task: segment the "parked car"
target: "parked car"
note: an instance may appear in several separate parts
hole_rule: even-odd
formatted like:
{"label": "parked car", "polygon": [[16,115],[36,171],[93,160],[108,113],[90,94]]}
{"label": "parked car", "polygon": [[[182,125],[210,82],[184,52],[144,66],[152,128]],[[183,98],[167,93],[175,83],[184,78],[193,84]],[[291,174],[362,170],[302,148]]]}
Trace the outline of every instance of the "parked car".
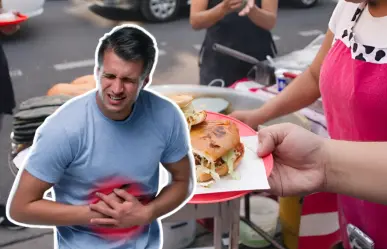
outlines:
{"label": "parked car", "polygon": [[[145,18],[149,21],[158,22],[165,22],[170,20],[174,18],[179,12],[181,8],[189,6],[192,0],[97,0],[97,5],[104,7],[111,7],[123,9],[128,9],[136,11],[140,11]],[[295,6],[303,8],[309,8],[315,6],[320,0],[291,0]],[[280,0],[280,2],[285,1],[289,1],[287,0]]]}
{"label": "parked car", "polygon": [[[295,5],[302,8],[309,8],[314,6],[320,1],[318,0],[292,0]],[[281,0],[284,1],[286,0]]]}

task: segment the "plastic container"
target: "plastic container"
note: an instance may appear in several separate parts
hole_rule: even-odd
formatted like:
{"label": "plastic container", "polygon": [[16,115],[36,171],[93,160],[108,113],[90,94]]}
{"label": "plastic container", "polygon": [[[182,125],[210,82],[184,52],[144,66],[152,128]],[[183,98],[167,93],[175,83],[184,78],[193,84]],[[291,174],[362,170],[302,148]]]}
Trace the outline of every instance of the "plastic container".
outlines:
{"label": "plastic container", "polygon": [[284,72],[287,70],[278,70],[275,72],[277,88],[278,92],[280,92],[290,83],[290,79],[284,76]]}
{"label": "plastic container", "polygon": [[[267,233],[273,238],[274,238],[277,228],[279,213],[279,203],[272,199],[267,197],[257,196],[250,196],[250,219],[253,223],[259,227]],[[241,243],[249,247],[254,248],[262,248],[266,247],[270,245],[266,240],[253,230],[253,229],[243,222],[240,222],[240,239]],[[244,199],[241,203],[241,215],[244,215]]]}
{"label": "plastic container", "polygon": [[191,221],[175,222],[162,222],[163,230],[163,249],[181,249],[186,248],[192,244],[195,240],[196,234],[196,220],[189,220]]}

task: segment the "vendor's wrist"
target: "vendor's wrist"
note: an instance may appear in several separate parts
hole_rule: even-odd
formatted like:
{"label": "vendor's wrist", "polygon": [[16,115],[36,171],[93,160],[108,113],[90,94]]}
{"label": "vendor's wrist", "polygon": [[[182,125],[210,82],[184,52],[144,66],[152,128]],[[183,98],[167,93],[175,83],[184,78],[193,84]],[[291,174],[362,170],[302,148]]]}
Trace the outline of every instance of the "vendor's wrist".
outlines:
{"label": "vendor's wrist", "polygon": [[248,13],[247,16],[251,18],[253,16],[256,14],[259,8],[258,6],[254,5]]}
{"label": "vendor's wrist", "polygon": [[257,109],[253,111],[251,119],[254,126],[254,127],[258,127],[258,126],[263,124],[270,120],[270,118],[265,113],[262,109]]}

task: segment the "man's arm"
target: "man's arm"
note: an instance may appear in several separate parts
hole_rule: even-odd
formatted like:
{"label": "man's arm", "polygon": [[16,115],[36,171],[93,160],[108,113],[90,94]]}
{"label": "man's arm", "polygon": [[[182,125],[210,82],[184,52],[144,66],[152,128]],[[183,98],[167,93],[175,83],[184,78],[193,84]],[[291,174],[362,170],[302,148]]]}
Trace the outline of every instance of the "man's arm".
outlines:
{"label": "man's arm", "polygon": [[66,169],[72,163],[77,147],[77,140],[71,138],[59,124],[54,122],[50,118],[37,130],[35,139],[25,163],[25,167],[20,171],[21,176],[15,180],[12,193],[9,198],[8,208],[7,212],[12,220],[26,224],[38,225],[59,226],[87,224],[92,217],[102,217],[102,215],[91,211],[88,206],[75,206],[67,205],[43,199],[44,193],[59,181]]}
{"label": "man's arm", "polygon": [[347,195],[366,200],[383,204],[387,204],[387,196],[386,192],[387,186],[387,142],[374,143],[370,142],[353,142],[330,140],[326,140],[325,145],[327,189],[328,191]]}
{"label": "man's arm", "polygon": [[187,122],[180,109],[173,110],[173,117],[171,117],[170,130],[166,148],[162,154],[161,163],[172,176],[172,181],[168,186],[164,187],[155,200],[148,204],[152,214],[152,220],[163,216],[179,207],[190,194],[190,184],[194,179],[193,175],[194,163],[193,157],[189,158],[190,148],[190,140]]}
{"label": "man's arm", "polygon": [[9,215],[11,219],[20,223],[38,225],[58,226],[81,225],[89,224],[90,220],[93,218],[97,218],[104,217],[100,214],[90,210],[88,206],[75,206],[63,204],[43,199],[45,192],[51,188],[53,184],[41,180],[35,177],[25,170],[23,170],[18,184],[15,183],[17,187],[14,196],[11,198],[9,206]]}
{"label": "man's arm", "polygon": [[250,19],[255,25],[267,30],[272,30],[275,26],[277,21],[278,1],[279,0],[262,0],[262,6],[260,9],[258,6],[254,5],[254,6],[247,15]]}
{"label": "man's arm", "polygon": [[160,193],[155,200],[148,204],[149,209],[150,208],[152,216],[151,220],[154,220],[169,213],[177,208],[186,200],[190,193],[190,189],[191,171],[191,163],[189,157],[185,156],[184,158],[175,163],[165,164],[164,166],[172,176],[172,182],[168,185],[162,189]]}

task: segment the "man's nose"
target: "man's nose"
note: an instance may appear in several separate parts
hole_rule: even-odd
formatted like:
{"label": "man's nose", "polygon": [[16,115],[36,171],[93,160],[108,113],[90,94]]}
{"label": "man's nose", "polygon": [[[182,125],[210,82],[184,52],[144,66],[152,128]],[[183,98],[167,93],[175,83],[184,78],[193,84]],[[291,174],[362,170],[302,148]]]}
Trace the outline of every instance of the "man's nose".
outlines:
{"label": "man's nose", "polygon": [[123,84],[121,80],[122,79],[116,78],[113,83],[111,87],[113,92],[116,94],[122,93],[123,91]]}

